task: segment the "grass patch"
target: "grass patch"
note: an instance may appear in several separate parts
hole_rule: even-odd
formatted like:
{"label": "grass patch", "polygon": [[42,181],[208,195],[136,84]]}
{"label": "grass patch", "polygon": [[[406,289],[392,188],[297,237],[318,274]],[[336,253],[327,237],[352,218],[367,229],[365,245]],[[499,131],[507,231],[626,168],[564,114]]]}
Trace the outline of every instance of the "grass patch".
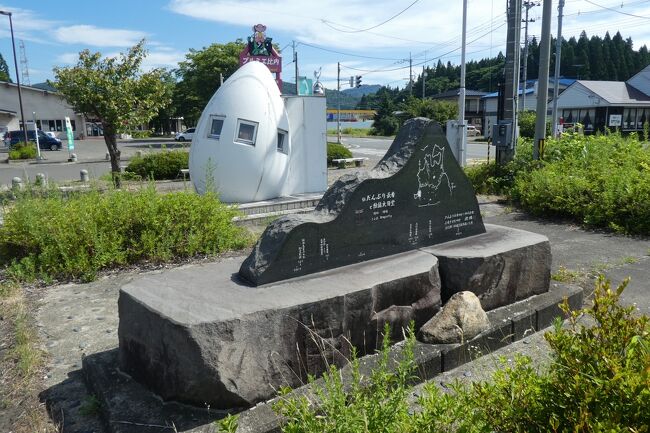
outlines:
{"label": "grass patch", "polygon": [[[0,409],[13,420],[10,431],[21,432],[48,432],[56,430],[50,424],[47,414],[38,399],[38,393],[41,389],[40,382],[45,356],[44,352],[40,348],[38,337],[29,308],[28,302],[21,287],[11,281],[2,281],[0,287],[0,343],[6,347],[5,355],[0,358],[0,367],[2,382],[0,389]],[[0,425],[6,426],[0,419]]]}
{"label": "grass patch", "polygon": [[557,272],[551,274],[551,279],[555,281],[566,283],[572,283],[577,281],[584,275],[577,271],[570,270],[563,266],[560,266]]}
{"label": "grass patch", "polygon": [[175,192],[159,195],[151,185],[135,191],[109,190],[102,193],[94,189],[84,193],[71,193],[66,197],[52,193],[44,196],[23,195],[5,210],[4,223],[0,228],[0,263],[6,266],[10,276],[22,281],[40,278],[47,281],[76,279],[93,280],[99,270],[145,262],[163,262],[200,255],[212,255],[226,250],[242,248],[250,243],[250,234],[231,222],[237,211],[221,203],[214,194],[198,195],[192,192]]}
{"label": "grass patch", "polygon": [[[345,127],[341,129],[341,134],[346,136],[357,137],[366,137],[370,135],[371,128],[359,128]],[[327,132],[328,135],[337,135],[337,129],[329,129]]]}

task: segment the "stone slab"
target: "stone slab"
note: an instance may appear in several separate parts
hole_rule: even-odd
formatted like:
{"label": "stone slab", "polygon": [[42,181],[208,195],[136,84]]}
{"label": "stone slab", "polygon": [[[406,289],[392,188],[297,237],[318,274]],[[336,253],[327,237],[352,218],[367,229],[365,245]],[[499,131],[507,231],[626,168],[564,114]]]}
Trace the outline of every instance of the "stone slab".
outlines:
{"label": "stone slab", "polygon": [[260,287],[249,287],[236,277],[240,261],[236,258],[210,265],[192,265],[143,277],[122,287],[118,301],[120,320],[119,330],[120,364],[123,370],[151,388],[163,398],[219,408],[246,407],[272,397],[280,386],[296,387],[305,381],[308,374],[317,375],[324,371],[327,363],[345,364],[354,345],[359,354],[372,353],[381,339],[384,324],[390,322],[394,339],[401,335],[401,329],[413,319],[418,328],[440,308],[440,281],[435,256],[418,250],[395,255]]}
{"label": "stone slab", "polygon": [[[213,409],[208,410],[205,406],[197,408],[172,402],[167,404],[145,387],[120,371],[117,366],[117,350],[92,355],[84,359],[83,365],[87,383],[101,403],[102,415],[107,422],[110,433],[134,433],[160,431],[151,426],[149,431],[143,425],[169,426],[172,422],[179,431],[194,433],[215,433],[213,421],[224,416],[225,412]],[[513,321],[526,312],[536,313],[548,306],[556,305],[567,297],[572,308],[581,308],[582,291],[580,287],[554,282],[548,293],[537,295],[509,306],[495,309],[488,312],[492,328],[463,345],[434,345],[417,342],[415,349],[415,360],[418,366],[418,378],[415,382],[433,379],[439,373],[475,360],[478,356],[488,354],[489,350],[469,352],[468,346],[488,348],[500,347],[505,343],[511,343]],[[280,419],[272,409],[275,398],[239,412],[239,424],[238,433],[275,433],[280,431]],[[360,359],[360,370],[366,376],[376,364],[377,355],[368,355]],[[313,397],[312,385],[306,385],[293,390],[291,395],[307,395]],[[399,358],[402,348],[399,344],[391,349],[391,366]],[[344,384],[349,382],[349,366],[342,369]],[[322,384],[321,378],[315,384]]]}
{"label": "stone slab", "polygon": [[343,176],[326,191],[313,213],[283,217],[269,224],[248,257],[241,266],[240,275],[254,285],[260,285],[399,253],[485,232],[475,193],[469,180],[455,159],[441,127],[434,121],[423,118],[414,118],[405,123],[382,160],[371,171]]}
{"label": "stone slab", "polygon": [[442,288],[442,299],[443,303],[455,293],[465,290],[473,291],[479,298],[485,311],[501,306],[507,305],[516,301],[548,291],[550,279],[551,255],[549,240],[545,236],[521,230],[494,225],[486,224],[486,233],[437,245],[421,248],[421,250],[438,256]]}

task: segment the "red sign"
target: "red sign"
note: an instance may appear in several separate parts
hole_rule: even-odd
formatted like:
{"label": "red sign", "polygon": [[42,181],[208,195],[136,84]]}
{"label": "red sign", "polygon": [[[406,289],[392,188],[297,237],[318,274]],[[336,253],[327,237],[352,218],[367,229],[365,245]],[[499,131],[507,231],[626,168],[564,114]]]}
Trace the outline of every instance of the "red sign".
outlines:
{"label": "red sign", "polygon": [[281,78],[282,64],[282,58],[275,48],[272,44],[272,38],[266,37],[265,32],[267,27],[261,24],[258,24],[253,27],[253,35],[247,38],[248,43],[239,56],[239,64],[241,66],[252,61],[257,61],[267,66],[270,71],[275,74],[278,87],[282,92],[282,82]]}
{"label": "red sign", "polygon": [[268,67],[271,72],[278,73],[282,71],[282,66],[281,57],[269,56],[251,56],[244,52],[240,53],[240,65],[243,65],[251,61],[256,61],[260,62],[264,64]]}

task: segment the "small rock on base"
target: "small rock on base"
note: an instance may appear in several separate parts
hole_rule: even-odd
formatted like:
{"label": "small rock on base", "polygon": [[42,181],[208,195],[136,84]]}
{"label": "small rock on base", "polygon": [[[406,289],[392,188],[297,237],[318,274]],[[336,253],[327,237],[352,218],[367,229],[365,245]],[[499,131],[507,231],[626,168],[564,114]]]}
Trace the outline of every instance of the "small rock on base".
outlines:
{"label": "small rock on base", "polygon": [[453,295],[440,311],[435,316],[422,326],[418,334],[418,339],[423,342],[428,343],[458,343],[470,340],[485,330],[489,328],[490,324],[487,315],[481,306],[480,300],[474,293],[467,291],[463,291]]}

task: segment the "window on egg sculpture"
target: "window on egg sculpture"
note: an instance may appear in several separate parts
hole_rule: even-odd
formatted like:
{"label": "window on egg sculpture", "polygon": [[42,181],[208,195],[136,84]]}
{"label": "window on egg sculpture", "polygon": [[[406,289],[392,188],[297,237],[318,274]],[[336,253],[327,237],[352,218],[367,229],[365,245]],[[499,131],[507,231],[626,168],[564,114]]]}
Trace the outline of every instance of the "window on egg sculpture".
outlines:
{"label": "window on egg sculpture", "polygon": [[257,122],[248,121],[240,119],[238,119],[237,132],[237,136],[235,141],[246,144],[254,146],[255,145],[257,128],[258,124]]}
{"label": "window on egg sculpture", "polygon": [[211,116],[211,127],[208,134],[208,138],[219,139],[221,134],[225,118],[224,116]]}
{"label": "window on egg sculpture", "polygon": [[287,154],[288,152],[287,146],[287,142],[288,132],[284,130],[280,129],[278,129],[277,138],[277,151]]}

